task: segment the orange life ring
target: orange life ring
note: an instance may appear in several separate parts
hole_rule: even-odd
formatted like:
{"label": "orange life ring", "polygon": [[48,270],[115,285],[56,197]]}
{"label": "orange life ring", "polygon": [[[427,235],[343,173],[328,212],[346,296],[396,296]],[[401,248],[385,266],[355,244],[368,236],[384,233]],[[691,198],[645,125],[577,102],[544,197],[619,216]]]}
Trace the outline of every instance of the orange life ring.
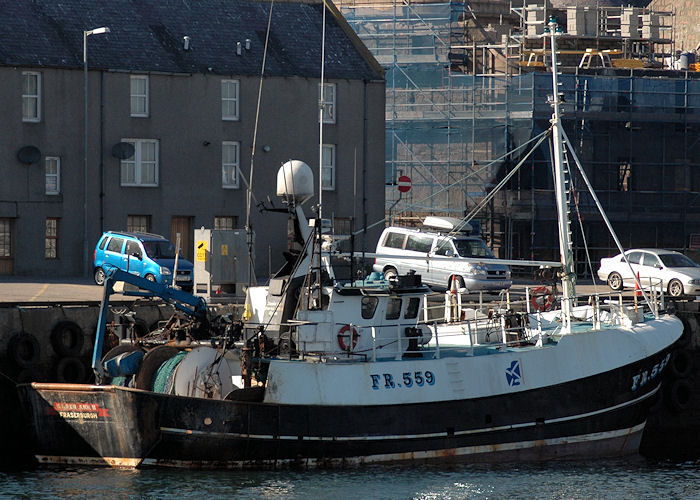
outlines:
{"label": "orange life ring", "polygon": [[537,286],[533,291],[531,295],[530,301],[531,305],[534,310],[543,312],[549,310],[552,306],[555,300],[554,295],[550,289],[545,286]]}
{"label": "orange life ring", "polygon": [[[359,335],[355,327],[348,324],[345,324],[340,330],[337,336],[338,344],[340,348],[344,351],[353,350],[356,346],[359,339]],[[351,336],[348,332],[352,329],[351,342],[351,347],[347,346],[344,340]]]}

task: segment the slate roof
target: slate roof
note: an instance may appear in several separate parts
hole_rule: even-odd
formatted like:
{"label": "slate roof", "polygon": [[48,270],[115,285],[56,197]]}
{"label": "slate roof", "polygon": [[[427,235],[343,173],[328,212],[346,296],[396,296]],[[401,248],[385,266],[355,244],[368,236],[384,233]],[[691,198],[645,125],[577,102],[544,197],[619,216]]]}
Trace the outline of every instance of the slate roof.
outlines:
{"label": "slate roof", "polygon": [[[241,0],[0,0],[1,23],[0,36],[0,66],[82,68],[83,31],[108,25],[111,33],[89,36],[88,41],[88,59],[90,68],[121,70],[133,72],[210,73],[225,75],[260,75],[266,32],[271,5],[269,1]],[[293,76],[320,77],[322,18],[322,4],[316,3],[276,0],[272,8],[271,30],[265,72],[269,76]],[[375,61],[357,49],[347,32],[329,11],[326,16],[326,54],[325,77],[340,79],[373,79],[382,78]],[[183,36],[191,37],[190,50],[184,51]],[[242,42],[242,55],[236,55],[236,42]],[[245,49],[245,39],[250,39],[250,50]]]}

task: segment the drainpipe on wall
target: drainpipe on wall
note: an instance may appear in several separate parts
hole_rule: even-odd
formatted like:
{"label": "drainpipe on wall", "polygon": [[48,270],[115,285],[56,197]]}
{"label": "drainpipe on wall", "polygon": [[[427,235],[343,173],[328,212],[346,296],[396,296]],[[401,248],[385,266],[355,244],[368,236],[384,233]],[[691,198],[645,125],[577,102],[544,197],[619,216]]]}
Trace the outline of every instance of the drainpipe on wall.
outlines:
{"label": "drainpipe on wall", "polygon": [[104,71],[100,71],[100,129],[99,160],[99,179],[100,185],[99,200],[100,222],[100,233],[104,233],[104,195],[105,197],[104,188],[104,157],[103,153],[104,145],[104,126],[105,122],[104,111]]}
{"label": "drainpipe on wall", "polygon": [[362,202],[363,224],[362,246],[363,260],[364,263],[364,254],[367,250],[366,247],[367,237],[366,233],[367,229],[368,221],[366,206],[367,198],[366,188],[367,170],[368,133],[367,129],[368,123],[368,81],[364,79],[364,86],[363,90],[364,94],[363,105],[363,140],[362,163]]}

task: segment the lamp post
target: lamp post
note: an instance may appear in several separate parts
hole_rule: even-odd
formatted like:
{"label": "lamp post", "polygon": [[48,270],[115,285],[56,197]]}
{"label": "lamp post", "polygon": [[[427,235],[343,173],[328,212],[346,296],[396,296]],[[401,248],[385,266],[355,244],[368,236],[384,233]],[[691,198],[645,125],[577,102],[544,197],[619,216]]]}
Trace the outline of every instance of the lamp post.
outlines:
{"label": "lamp post", "polygon": [[101,27],[91,30],[83,31],[83,62],[84,84],[84,164],[83,173],[84,177],[83,210],[84,214],[83,243],[84,274],[89,276],[90,265],[88,259],[88,182],[88,84],[87,44],[87,37],[94,34],[102,34],[111,32],[108,27]]}

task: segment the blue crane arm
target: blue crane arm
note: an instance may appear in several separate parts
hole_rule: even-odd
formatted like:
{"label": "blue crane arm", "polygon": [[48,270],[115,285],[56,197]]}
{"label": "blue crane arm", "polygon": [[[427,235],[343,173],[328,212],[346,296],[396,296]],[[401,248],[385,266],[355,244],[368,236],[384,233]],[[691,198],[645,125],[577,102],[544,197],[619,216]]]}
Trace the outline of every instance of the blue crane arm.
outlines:
{"label": "blue crane arm", "polygon": [[121,292],[125,295],[147,297],[159,297],[183,312],[198,319],[205,319],[207,310],[206,303],[203,298],[176,289],[170,286],[154,282],[126,272],[119,269],[114,268],[106,271],[103,296],[101,304],[97,327],[92,360],[92,367],[99,381],[105,378],[105,372],[101,362],[106,330],[110,296],[114,293],[114,285],[118,282],[128,283],[137,286],[139,290]]}

